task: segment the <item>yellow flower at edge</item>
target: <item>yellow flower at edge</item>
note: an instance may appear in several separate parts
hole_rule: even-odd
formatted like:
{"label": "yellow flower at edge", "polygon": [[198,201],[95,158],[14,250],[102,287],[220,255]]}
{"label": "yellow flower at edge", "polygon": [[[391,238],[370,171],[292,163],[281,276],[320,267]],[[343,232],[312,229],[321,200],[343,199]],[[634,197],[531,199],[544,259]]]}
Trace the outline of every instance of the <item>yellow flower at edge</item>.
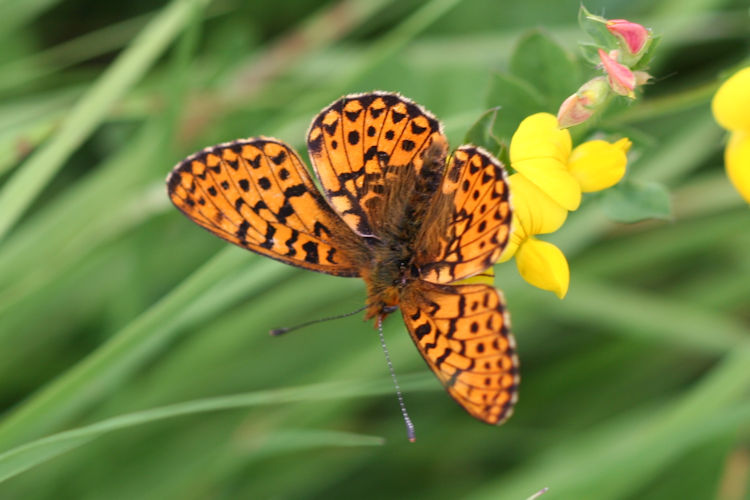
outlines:
{"label": "yellow flower at edge", "polygon": [[712,102],[712,110],[717,122],[724,128],[731,131],[740,130],[750,130],[750,66],[737,72],[721,85],[714,96]]}
{"label": "yellow flower at edge", "polygon": [[712,111],[717,122],[724,128],[732,132],[725,151],[725,165],[728,177],[735,187],[746,201],[750,204],[750,66],[737,72],[720,86],[712,101]]}
{"label": "yellow flower at edge", "polygon": [[727,145],[725,152],[725,164],[728,177],[738,191],[747,202],[750,203],[750,130],[746,131],[737,131],[733,132]]}

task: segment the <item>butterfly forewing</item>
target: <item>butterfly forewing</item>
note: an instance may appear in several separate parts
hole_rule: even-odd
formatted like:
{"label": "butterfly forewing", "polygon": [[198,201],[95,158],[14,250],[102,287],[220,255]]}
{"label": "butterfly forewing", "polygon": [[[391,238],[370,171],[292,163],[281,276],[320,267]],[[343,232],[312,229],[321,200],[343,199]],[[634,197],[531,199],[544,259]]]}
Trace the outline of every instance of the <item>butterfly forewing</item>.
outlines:
{"label": "butterfly forewing", "polygon": [[440,123],[429,113],[413,102],[396,94],[381,92],[345,96],[323,110],[313,121],[308,134],[308,147],[313,166],[331,205],[353,230],[363,236],[377,236],[374,228],[378,226],[370,207],[377,206],[372,198],[379,198],[385,190],[383,184],[398,179],[387,175],[388,171],[407,166],[419,170],[421,163],[421,154],[428,145],[438,137],[444,139]]}
{"label": "butterfly forewing", "polygon": [[500,424],[510,416],[516,399],[519,380],[515,342],[510,332],[502,296],[493,288],[486,285],[438,285],[422,282],[415,286],[412,299],[402,303],[401,308],[403,317],[411,336],[425,360],[454,399],[474,417],[491,424]]}
{"label": "butterfly forewing", "polygon": [[[502,166],[494,157],[482,149],[474,146],[466,145],[458,148],[452,156],[447,166],[441,190],[437,197],[449,197],[450,213],[428,212],[423,225],[423,233],[418,238],[416,247],[420,249],[420,242],[436,240],[440,242],[437,253],[420,256],[424,260],[418,263],[424,280],[436,283],[448,283],[476,275],[491,266],[500,256],[508,241],[512,217],[508,186]],[[436,218],[448,217],[448,225],[440,224]],[[430,235],[429,231],[446,231],[441,235]],[[435,199],[433,205],[440,206],[440,199]]]}
{"label": "butterfly forewing", "polygon": [[268,138],[253,138],[208,148],[186,159],[174,168],[168,179],[168,193],[174,204],[191,219],[218,236],[237,245],[290,264],[321,272],[343,276],[358,276],[359,272],[350,255],[361,250],[361,241],[330,208],[313,184],[306,169],[296,152],[280,141]]}

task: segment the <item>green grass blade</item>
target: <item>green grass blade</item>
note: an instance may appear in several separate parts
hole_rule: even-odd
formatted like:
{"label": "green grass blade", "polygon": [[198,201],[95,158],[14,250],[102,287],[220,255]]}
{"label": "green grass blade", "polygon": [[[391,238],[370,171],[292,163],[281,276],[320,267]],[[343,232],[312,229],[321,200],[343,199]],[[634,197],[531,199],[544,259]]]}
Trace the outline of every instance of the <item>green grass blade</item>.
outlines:
{"label": "green grass blade", "polygon": [[288,270],[273,263],[256,260],[243,272],[238,272],[248,259],[247,253],[235,248],[228,248],[218,254],[159,302],[117,334],[83,361],[19,406],[0,423],[0,449],[7,448],[24,440],[38,436],[60,425],[91,402],[99,398],[161,348],[187,324],[211,316],[241,297],[258,290],[277,279]]}
{"label": "green grass blade", "polygon": [[550,487],[549,498],[584,498],[611,499],[628,498],[650,479],[654,473],[695,445],[718,434],[732,432],[735,427],[750,418],[750,406],[745,398],[750,386],[750,344],[746,344],[727,355],[724,360],[697,385],[673,403],[661,409],[650,408],[639,415],[628,415],[618,420],[601,426],[549,450],[526,465],[472,495],[470,499],[521,498],[538,488],[540,482]]}
{"label": "green grass blade", "polygon": [[[107,433],[126,428],[182,416],[263,405],[330,399],[355,397],[392,392],[390,380],[383,379],[375,383],[361,381],[330,384],[323,384],[274,390],[197,400],[133,413],[110,418],[93,424],[48,436],[10,450],[0,455],[0,483],[67,451],[87,443]],[[289,431],[282,435],[271,435],[270,448],[289,450],[321,446],[349,446],[382,445],[384,441],[379,437],[327,431]]]}
{"label": "green grass blade", "polygon": [[665,341],[678,346],[683,346],[715,353],[723,353],[739,347],[748,338],[749,329],[740,322],[713,312],[700,309],[689,303],[669,299],[642,291],[598,283],[578,275],[565,301],[557,303],[557,314],[572,321],[587,321],[605,331],[620,331],[629,336],[635,336],[650,341]]}
{"label": "green grass blade", "polygon": [[154,18],[125,51],[107,70],[72,110],[63,123],[59,131],[49,142],[26,161],[0,191],[0,241],[29,207],[40,192],[74,151],[100,123],[114,103],[119,99],[137,82],[168,46],[189,20],[195,6],[205,3],[206,0],[174,0],[164,11]]}
{"label": "green grass blade", "polygon": [[0,33],[4,35],[10,33],[26,24],[41,13],[57,4],[61,0],[5,0],[0,6]]}

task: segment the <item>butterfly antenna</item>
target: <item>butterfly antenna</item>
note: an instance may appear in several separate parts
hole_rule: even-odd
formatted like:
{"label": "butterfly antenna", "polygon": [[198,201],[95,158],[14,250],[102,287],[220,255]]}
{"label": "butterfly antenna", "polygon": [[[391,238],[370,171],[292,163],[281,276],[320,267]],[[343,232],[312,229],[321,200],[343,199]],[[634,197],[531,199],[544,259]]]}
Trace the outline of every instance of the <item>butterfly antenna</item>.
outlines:
{"label": "butterfly antenna", "polygon": [[382,316],[378,316],[377,324],[380,341],[386,360],[389,371],[395,387],[399,404],[406,427],[408,440],[414,443],[416,439],[414,426],[407,412],[400,387],[397,380],[386,344],[382,326]]}
{"label": "butterfly antenna", "polygon": [[278,328],[270,330],[269,333],[272,336],[277,336],[317,323],[339,319],[351,316],[356,314],[366,309],[367,305],[350,312],[334,316],[322,318],[305,322],[291,327],[282,328]]}

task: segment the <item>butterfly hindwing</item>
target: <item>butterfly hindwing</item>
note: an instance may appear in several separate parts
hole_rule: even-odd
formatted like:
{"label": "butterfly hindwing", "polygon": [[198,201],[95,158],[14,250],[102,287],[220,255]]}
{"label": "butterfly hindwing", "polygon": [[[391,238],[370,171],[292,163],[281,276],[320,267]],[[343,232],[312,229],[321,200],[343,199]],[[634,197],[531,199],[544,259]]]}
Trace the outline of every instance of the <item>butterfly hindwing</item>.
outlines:
{"label": "butterfly hindwing", "polygon": [[[503,167],[492,155],[477,146],[465,145],[458,148],[451,157],[446,168],[440,193],[436,195],[433,205],[440,206],[442,201],[447,200],[450,207],[447,211],[429,212],[423,224],[423,233],[418,238],[417,249],[422,241],[438,240],[440,244],[435,253],[426,255],[423,262],[418,263],[422,273],[422,279],[435,283],[448,283],[472,276],[490,267],[500,256],[507,243],[510,233],[512,217],[508,185]],[[443,235],[430,235],[429,231],[445,231]]]}
{"label": "butterfly hindwing", "polygon": [[486,285],[438,285],[422,282],[415,289],[412,297],[401,304],[402,315],[412,338],[427,363],[455,400],[474,417],[491,424],[499,424],[509,418],[517,398],[517,387],[520,379],[518,373],[518,361],[515,350],[515,342],[510,332],[502,296],[493,288]]}
{"label": "butterfly hindwing", "polygon": [[396,182],[398,177],[388,174],[404,167],[419,169],[421,165],[421,153],[435,140],[444,138],[441,125],[430,113],[411,101],[397,94],[384,92],[373,92],[365,94],[356,94],[343,97],[322,111],[312,122],[307,141],[311,159],[326,196],[334,209],[354,231],[363,236],[377,236],[375,229],[377,223],[370,207],[378,204],[371,199],[382,197],[385,182]]}
{"label": "butterfly hindwing", "polygon": [[168,178],[168,193],[173,203],[192,220],[218,236],[237,245],[286,263],[313,270],[341,276],[358,276],[359,272],[351,257],[360,240],[329,207],[312,182],[306,169],[296,152],[280,141],[269,138],[254,138],[213,146],[189,157],[175,167]]}

